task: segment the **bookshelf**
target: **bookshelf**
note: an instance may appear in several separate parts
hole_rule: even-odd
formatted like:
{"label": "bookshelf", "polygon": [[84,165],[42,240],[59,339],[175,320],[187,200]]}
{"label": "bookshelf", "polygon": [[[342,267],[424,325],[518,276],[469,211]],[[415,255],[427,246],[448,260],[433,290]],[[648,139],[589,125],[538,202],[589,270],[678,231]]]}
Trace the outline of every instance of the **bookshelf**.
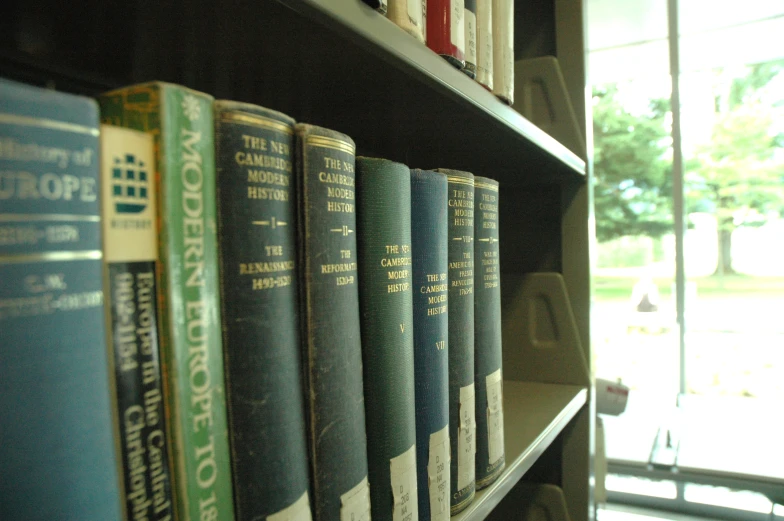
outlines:
{"label": "bookshelf", "polygon": [[[527,273],[556,272],[563,274],[582,350],[572,344],[570,353],[553,352],[541,371],[505,370],[505,429],[507,468],[497,482],[478,494],[474,504],[456,518],[461,521],[500,517],[497,506],[516,502],[515,485],[520,480],[556,484],[563,489],[572,521],[591,519],[591,478],[592,406],[588,374],[574,367],[575,356],[590,360],[588,337],[589,290],[588,273],[588,193],[584,160],[358,0],[174,0],[163,2],[85,0],[79,7],[52,0],[11,0],[0,23],[0,76],[88,95],[122,85],[154,79],[175,82],[224,98],[255,103],[285,112],[296,119],[339,130],[355,138],[359,155],[381,156],[420,168],[457,168],[500,180],[500,221],[504,348],[524,363],[527,355],[515,329],[517,317],[507,312],[519,302]],[[518,60],[548,54],[558,56],[580,125],[584,128],[584,51],[582,43],[582,3],[566,0],[516,1],[515,55]]]}

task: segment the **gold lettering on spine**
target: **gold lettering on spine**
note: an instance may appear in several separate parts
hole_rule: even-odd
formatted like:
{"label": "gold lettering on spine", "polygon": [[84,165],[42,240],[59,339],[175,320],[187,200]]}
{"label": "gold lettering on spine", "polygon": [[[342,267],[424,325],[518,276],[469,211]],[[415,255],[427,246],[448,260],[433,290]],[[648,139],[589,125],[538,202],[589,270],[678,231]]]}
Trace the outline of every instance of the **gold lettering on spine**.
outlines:
{"label": "gold lettering on spine", "polygon": [[[325,156],[321,165],[324,170],[319,172],[316,177],[319,183],[323,185],[326,193],[326,211],[330,213],[345,214],[354,214],[356,209],[355,204],[355,180],[354,176],[345,174],[354,174],[355,169],[352,163],[335,157]],[[323,263],[320,268],[320,273],[326,275],[337,274],[334,280],[337,286],[356,284],[357,278],[353,273],[357,270],[357,262]],[[354,155],[354,146],[347,142],[332,138],[311,135],[307,137],[307,145],[315,146],[340,151]],[[344,224],[337,228],[331,228],[329,232],[338,233],[342,236],[346,237],[355,232]],[[340,249],[340,261],[351,261],[351,250]]]}
{"label": "gold lettering on spine", "polygon": [[[482,278],[482,288],[489,289],[498,287],[499,283],[499,274],[498,270],[499,262],[497,249],[489,251],[482,251],[480,262]],[[497,230],[498,214],[498,196],[492,193],[483,193],[477,194],[481,213],[482,230]],[[488,237],[476,238],[479,242],[488,244],[491,247],[499,241],[496,237],[490,236]],[[477,187],[487,190],[498,191],[498,186],[481,183],[477,183]]]}
{"label": "gold lettering on spine", "polygon": [[[448,202],[449,210],[449,217],[452,221],[452,226],[469,228],[473,231],[474,223],[474,193],[470,190],[450,186]],[[457,289],[458,296],[467,296],[473,294],[473,247],[468,251],[463,252],[463,260],[449,262],[449,287]],[[473,186],[473,181],[462,177],[448,176],[449,184]],[[454,236],[452,240],[470,244],[473,238],[469,235]]]}
{"label": "gold lettering on spine", "polygon": [[[251,200],[286,202],[290,201],[292,165],[290,145],[277,139],[243,133],[237,145],[240,149],[234,152],[234,161],[240,167],[248,167],[245,174],[246,186],[246,199]],[[287,251],[280,245],[275,246],[267,245],[264,249],[265,259],[257,261],[239,263],[237,267],[240,276],[249,275],[248,283],[252,291],[269,290],[286,287],[292,285],[295,262],[290,259],[268,260],[269,257],[292,257],[294,252]],[[292,135],[293,131],[289,125],[279,121],[255,114],[227,111],[220,116],[223,122],[246,125],[255,129]],[[280,215],[266,215],[260,220],[254,220],[250,224],[269,227],[273,229],[290,224]],[[268,205],[263,205],[264,211],[268,213]]]}
{"label": "gold lettering on spine", "polygon": [[[407,267],[412,265],[411,249],[410,245],[385,245],[385,256],[380,261],[380,265],[385,268],[392,268],[387,270],[387,280],[392,281],[398,281],[405,280],[405,282],[392,282],[387,285],[387,293],[394,293],[407,291],[411,290],[411,269],[399,269],[402,267]],[[400,255],[393,257],[391,255]]]}

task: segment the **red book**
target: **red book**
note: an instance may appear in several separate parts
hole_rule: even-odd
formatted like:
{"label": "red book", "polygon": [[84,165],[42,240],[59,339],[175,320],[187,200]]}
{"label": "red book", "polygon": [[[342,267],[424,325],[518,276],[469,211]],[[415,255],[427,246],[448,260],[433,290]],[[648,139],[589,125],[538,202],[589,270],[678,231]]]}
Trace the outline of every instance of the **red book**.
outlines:
{"label": "red book", "polygon": [[461,70],[465,66],[465,7],[464,0],[427,0],[427,46]]}

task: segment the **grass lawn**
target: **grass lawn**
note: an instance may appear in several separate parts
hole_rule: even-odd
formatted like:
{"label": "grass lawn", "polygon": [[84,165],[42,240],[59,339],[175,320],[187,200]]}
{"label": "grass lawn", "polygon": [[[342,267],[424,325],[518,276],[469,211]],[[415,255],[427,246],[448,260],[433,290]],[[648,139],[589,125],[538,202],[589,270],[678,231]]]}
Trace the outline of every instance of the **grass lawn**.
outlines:
{"label": "grass lawn", "polygon": [[[784,277],[756,277],[744,275],[726,275],[722,277],[713,276],[688,279],[689,282],[695,282],[697,286],[697,293],[702,297],[780,296],[784,296]],[[630,298],[633,286],[638,279],[634,277],[614,276],[593,276],[595,301],[614,300],[626,300]],[[674,283],[674,277],[670,278],[655,278],[661,297],[669,297]]]}

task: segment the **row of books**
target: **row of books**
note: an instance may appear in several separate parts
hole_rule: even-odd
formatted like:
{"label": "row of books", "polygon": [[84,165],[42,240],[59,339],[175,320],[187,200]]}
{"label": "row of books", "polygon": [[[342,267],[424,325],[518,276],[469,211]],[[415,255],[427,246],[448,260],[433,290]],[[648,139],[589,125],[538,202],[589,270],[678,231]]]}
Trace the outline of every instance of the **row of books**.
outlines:
{"label": "row of books", "polygon": [[497,181],[454,170],[415,170],[385,159],[356,157],[353,139],[339,132],[297,122],[283,114],[248,103],[213,100],[209,95],[172,84],[154,82],[122,88],[92,100],[0,79],[0,304],[3,443],[0,453],[0,518],[239,520],[445,520],[470,504],[477,489],[490,484],[504,469]]}
{"label": "row of books", "polygon": [[514,0],[363,0],[369,5],[386,16],[397,25],[490,91],[503,101],[511,105],[513,101],[514,87]]}

